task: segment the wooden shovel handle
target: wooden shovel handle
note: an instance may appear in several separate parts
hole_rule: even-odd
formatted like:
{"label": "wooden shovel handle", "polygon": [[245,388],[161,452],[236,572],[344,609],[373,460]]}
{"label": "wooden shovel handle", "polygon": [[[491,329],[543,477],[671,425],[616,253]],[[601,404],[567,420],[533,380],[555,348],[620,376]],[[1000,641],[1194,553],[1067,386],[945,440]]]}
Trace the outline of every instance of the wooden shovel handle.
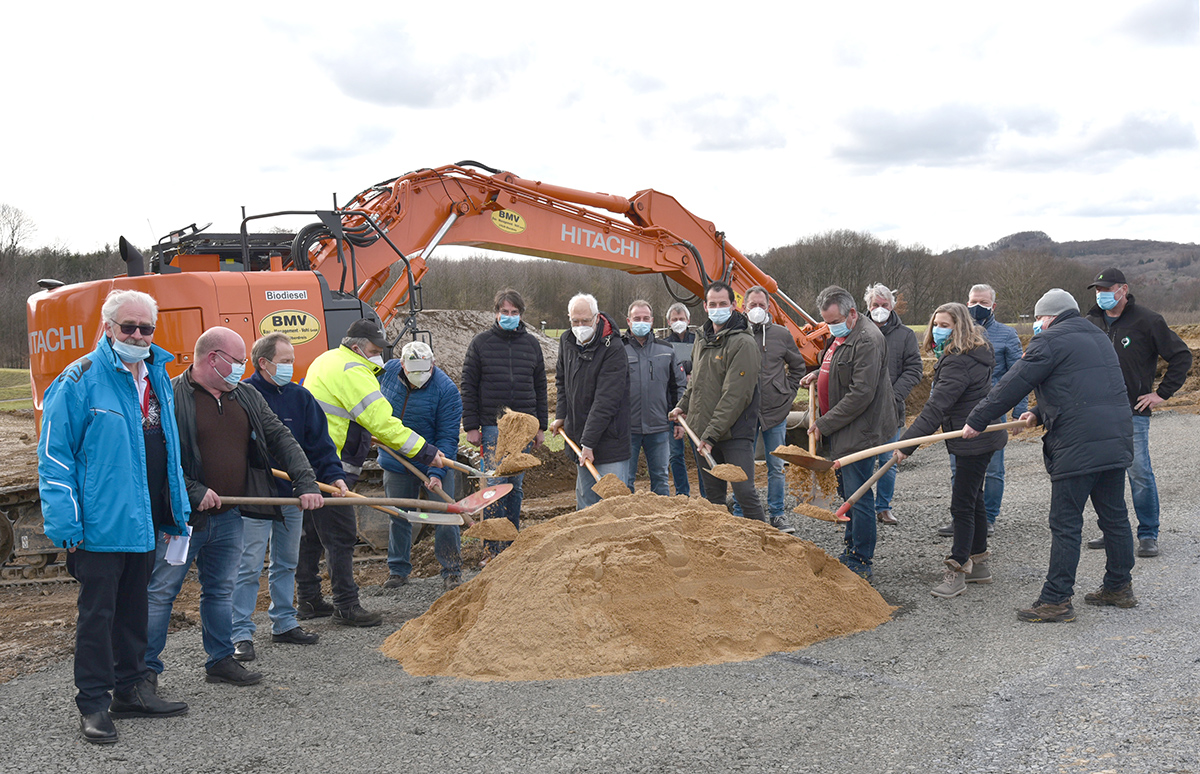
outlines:
{"label": "wooden shovel handle", "polygon": [[862,496],[874,486],[877,482],[895,463],[895,459],[893,456],[882,466],[857,490],[836,510],[835,514],[841,521],[845,515]]}
{"label": "wooden shovel handle", "polygon": [[[926,443],[953,439],[962,437],[964,430],[958,430],[898,441],[866,449],[835,460],[834,465],[835,469],[879,454]],[[1015,420],[1007,422],[990,425],[980,432],[985,433],[994,432],[1017,427],[1028,427],[1024,420]]]}
{"label": "wooden shovel handle", "polygon": [[[816,407],[817,403],[816,396],[816,392],[817,388],[815,382],[809,387],[808,401],[809,407],[809,428],[816,420]],[[809,433],[809,452],[813,457],[817,457],[817,441],[815,436]]]}
{"label": "wooden shovel handle", "polygon": [[[428,476],[420,471],[415,465],[391,448],[383,444],[378,444],[380,448],[384,449],[388,454],[398,461],[405,467],[424,484],[428,484],[429,480]],[[453,503],[456,501],[450,496],[440,487],[434,489],[427,487],[425,488],[435,492],[442,500],[448,503]],[[467,514],[462,514],[465,525],[469,527],[474,525],[474,520]]]}
{"label": "wooden shovel handle", "polygon": [[579,459],[583,460],[584,464],[591,474],[597,483],[602,478],[591,461],[582,458],[582,451],[579,446],[572,441],[561,428],[558,433],[563,437],[564,441],[576,454]]}
{"label": "wooden shovel handle", "polygon": [[[682,415],[677,415],[676,420],[686,431],[698,450],[701,445],[701,441],[693,431],[684,419]],[[716,463],[709,452],[703,451],[703,455],[710,466],[710,469],[716,467]]]}
{"label": "wooden shovel handle", "polygon": [[[331,485],[318,481],[317,484],[321,492],[329,494],[340,494],[341,490]],[[286,481],[291,481],[290,476],[285,472],[278,469],[271,469],[274,476]],[[391,509],[379,506],[369,506],[374,509],[392,515],[396,515],[395,509]],[[365,496],[353,491],[347,491],[345,497],[362,498]]]}

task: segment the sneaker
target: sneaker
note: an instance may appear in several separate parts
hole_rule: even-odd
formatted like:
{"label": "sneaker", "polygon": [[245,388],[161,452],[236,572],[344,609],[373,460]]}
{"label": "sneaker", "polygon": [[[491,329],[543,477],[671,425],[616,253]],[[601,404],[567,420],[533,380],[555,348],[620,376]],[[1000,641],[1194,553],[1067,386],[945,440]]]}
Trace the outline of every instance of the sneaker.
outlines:
{"label": "sneaker", "polygon": [[206,681],[210,683],[227,683],[240,686],[247,686],[259,683],[263,677],[262,673],[249,671],[234,659],[232,655],[226,657],[210,667],[206,668]]}
{"label": "sneaker", "polygon": [[1145,538],[1138,541],[1138,547],[1136,551],[1136,556],[1144,558],[1160,556],[1160,550],[1158,544],[1157,539],[1153,538]]}
{"label": "sneaker", "polygon": [[328,617],[333,615],[335,611],[334,606],[323,599],[319,597],[311,600],[301,600],[296,603],[297,617],[300,620],[309,620],[322,617]]}
{"label": "sneaker", "polygon": [[383,588],[388,589],[393,589],[401,587],[408,584],[409,580],[408,576],[391,575],[387,581],[383,584]]}
{"label": "sneaker", "polygon": [[878,523],[889,525],[897,525],[898,521],[891,510],[886,510],[880,511],[876,513]]}
{"label": "sneaker", "polygon": [[944,537],[953,537],[954,534],[953,521],[940,527],[937,531],[937,535]]}
{"label": "sneaker", "polygon": [[1132,591],[1132,583],[1128,583],[1117,589],[1110,589],[1103,586],[1095,592],[1087,593],[1084,598],[1086,603],[1099,606],[1111,605],[1121,608],[1131,608],[1137,605],[1137,600]]}
{"label": "sneaker", "polygon": [[1030,608],[1017,610],[1017,616],[1021,622],[1071,622],[1075,620],[1075,612],[1069,600],[1061,604],[1050,604],[1038,601]]}
{"label": "sneaker", "polygon": [[319,635],[314,632],[308,632],[298,626],[281,633],[272,635],[272,642],[305,645],[315,644],[319,639]]}
{"label": "sneaker", "polygon": [[349,608],[335,610],[332,617],[334,623],[348,626],[365,627],[378,626],[382,621],[382,615],[377,612],[369,612],[360,605],[356,604]]}
{"label": "sneaker", "polygon": [[247,640],[234,643],[234,651],[233,658],[240,662],[247,662],[254,661],[256,657],[253,641]]}
{"label": "sneaker", "polygon": [[930,591],[933,596],[941,598],[951,598],[966,592],[966,576],[972,567],[972,562],[969,558],[965,565],[961,565],[955,560],[948,558],[944,560],[945,568],[943,582]]}
{"label": "sneaker", "polygon": [[462,585],[462,580],[460,575],[451,575],[443,578],[443,591],[450,591]]}
{"label": "sneaker", "polygon": [[1102,534],[1102,536],[1087,541],[1087,548],[1095,550],[1105,548],[1105,540]]}
{"label": "sneaker", "polygon": [[780,531],[787,534],[792,534],[796,532],[795,528],[788,522],[784,516],[780,515],[778,516],[773,516],[770,521],[771,525]]}

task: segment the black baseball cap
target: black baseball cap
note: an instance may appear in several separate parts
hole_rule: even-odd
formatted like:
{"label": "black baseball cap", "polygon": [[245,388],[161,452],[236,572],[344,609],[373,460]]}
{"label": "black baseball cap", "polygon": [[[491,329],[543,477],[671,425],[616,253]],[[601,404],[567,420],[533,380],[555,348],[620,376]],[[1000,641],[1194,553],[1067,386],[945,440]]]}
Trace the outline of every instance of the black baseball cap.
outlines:
{"label": "black baseball cap", "polygon": [[1128,284],[1124,275],[1118,268],[1108,268],[1098,274],[1092,284],[1087,287],[1090,289],[1097,287],[1109,287],[1119,284]]}
{"label": "black baseball cap", "polygon": [[347,330],[345,336],[349,338],[357,338],[366,339],[376,346],[383,348],[387,347],[386,339],[383,332],[375,321],[367,319],[359,319],[352,324]]}

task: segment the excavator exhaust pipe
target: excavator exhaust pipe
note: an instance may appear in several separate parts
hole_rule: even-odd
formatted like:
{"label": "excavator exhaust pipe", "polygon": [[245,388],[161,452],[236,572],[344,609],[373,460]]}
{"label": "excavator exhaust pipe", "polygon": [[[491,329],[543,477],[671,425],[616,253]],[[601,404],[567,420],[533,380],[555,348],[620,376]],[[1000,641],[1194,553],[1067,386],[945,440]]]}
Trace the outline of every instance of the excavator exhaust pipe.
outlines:
{"label": "excavator exhaust pipe", "polygon": [[145,274],[145,268],[146,264],[144,256],[122,235],[119,239],[119,249],[121,257],[127,266],[127,276],[131,277],[142,276]]}

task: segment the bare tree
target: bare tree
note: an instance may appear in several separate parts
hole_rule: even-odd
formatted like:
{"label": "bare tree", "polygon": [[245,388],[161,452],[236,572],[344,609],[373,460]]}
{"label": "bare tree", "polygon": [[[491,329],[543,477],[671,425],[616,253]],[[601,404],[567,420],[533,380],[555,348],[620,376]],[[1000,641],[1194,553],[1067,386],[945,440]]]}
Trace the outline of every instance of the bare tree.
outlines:
{"label": "bare tree", "polygon": [[14,256],[23,245],[36,231],[36,225],[22,210],[6,203],[0,203],[0,251],[7,257]]}

